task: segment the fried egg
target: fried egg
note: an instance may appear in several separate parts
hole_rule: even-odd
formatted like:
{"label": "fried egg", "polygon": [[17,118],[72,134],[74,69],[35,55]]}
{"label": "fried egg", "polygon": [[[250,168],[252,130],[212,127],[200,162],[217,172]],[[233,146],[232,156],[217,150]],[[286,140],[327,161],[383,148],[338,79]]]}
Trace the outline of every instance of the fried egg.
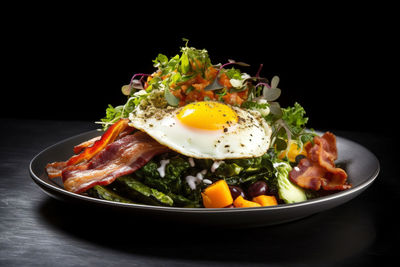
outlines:
{"label": "fried egg", "polygon": [[218,160],[240,158],[248,158],[262,156],[269,148],[271,133],[272,132],[270,127],[261,116],[259,112],[243,109],[218,102],[208,101],[200,101],[191,103],[179,108],[167,107],[169,108],[158,108],[150,105],[143,109],[139,107],[129,115],[130,125],[145,132],[160,143],[179,153],[189,157]]}

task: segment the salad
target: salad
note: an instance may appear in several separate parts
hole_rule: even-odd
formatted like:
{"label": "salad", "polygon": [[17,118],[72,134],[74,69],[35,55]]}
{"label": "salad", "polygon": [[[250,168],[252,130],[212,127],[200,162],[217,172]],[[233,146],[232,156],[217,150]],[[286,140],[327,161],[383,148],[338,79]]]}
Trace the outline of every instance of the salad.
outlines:
{"label": "salad", "polygon": [[212,64],[207,50],[189,47],[185,38],[186,43],[177,56],[169,57],[161,53],[153,60],[154,72],[149,74],[141,73],[134,74],[129,84],[122,86],[122,93],[127,96],[126,104],[116,106],[108,105],[106,116],[99,121],[104,131],[103,135],[74,146],[75,155],[66,161],[49,163],[45,168],[50,178],[61,177],[66,190],[76,193],[111,201],[175,207],[216,208],[261,207],[299,202],[349,188],[346,171],[334,165],[337,158],[336,138],[332,133],[327,132],[321,136],[306,128],[308,119],[302,106],[298,103],[288,107],[281,107],[277,101],[281,93],[278,76],[269,79],[261,76],[262,63],[254,76],[241,71],[250,65],[230,59],[225,63]]}

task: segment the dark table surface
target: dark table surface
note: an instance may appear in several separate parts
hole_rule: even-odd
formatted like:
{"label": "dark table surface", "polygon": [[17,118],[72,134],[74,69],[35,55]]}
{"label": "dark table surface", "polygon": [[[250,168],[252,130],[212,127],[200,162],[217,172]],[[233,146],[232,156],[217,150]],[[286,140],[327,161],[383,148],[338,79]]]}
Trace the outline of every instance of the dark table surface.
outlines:
{"label": "dark table surface", "polygon": [[264,265],[277,266],[286,265],[361,266],[382,264],[396,258],[398,251],[394,246],[400,242],[398,227],[398,204],[400,200],[400,184],[398,176],[395,171],[396,163],[394,156],[398,142],[387,133],[373,133],[341,131],[333,131],[338,135],[353,140],[367,147],[379,158],[381,166],[380,174],[372,186],[354,200],[333,209],[319,213],[298,221],[269,227],[248,229],[212,229],[191,227],[190,225],[173,225],[158,221],[151,222],[128,220],[122,214],[63,202],[50,198],[30,179],[28,168],[29,162],[41,150],[65,138],[96,128],[94,123],[82,121],[49,121],[0,119],[0,266],[123,266],[127,265],[164,266],[228,265],[233,266]]}

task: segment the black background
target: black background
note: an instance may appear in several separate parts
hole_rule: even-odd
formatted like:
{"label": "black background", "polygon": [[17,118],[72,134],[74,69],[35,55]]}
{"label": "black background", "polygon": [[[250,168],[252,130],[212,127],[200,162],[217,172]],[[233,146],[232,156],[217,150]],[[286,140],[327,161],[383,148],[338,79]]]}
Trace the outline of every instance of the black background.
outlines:
{"label": "black background", "polygon": [[[46,262],[51,264],[70,261],[107,263],[149,261],[166,264],[193,257],[194,265],[209,261],[241,264],[243,259],[255,263],[314,264],[335,266],[341,261],[343,266],[379,264],[393,260],[398,234],[392,206],[399,201],[398,171],[396,167],[395,132],[397,125],[397,83],[392,81],[398,68],[395,20],[394,8],[375,4],[345,5],[288,5],[276,8],[269,0],[264,6],[250,1],[232,3],[225,3],[176,3],[169,2],[162,6],[154,2],[142,3],[135,6],[115,8],[106,3],[89,6],[23,4],[17,2],[13,8],[3,6],[1,18],[2,72],[0,114],[2,134],[0,154],[2,186],[2,237],[9,238],[4,244],[2,263],[31,263]],[[241,69],[253,75],[261,62],[265,65],[262,74],[270,79],[273,75],[280,75],[282,94],[280,101],[282,106],[292,105],[296,101],[302,104],[310,117],[309,126],[316,129],[336,131],[368,148],[377,155],[381,164],[381,173],[371,188],[349,204],[292,224],[259,230],[223,232],[226,239],[217,239],[210,250],[217,253],[198,253],[198,249],[209,248],[206,232],[192,231],[201,242],[177,228],[178,236],[162,227],[134,227],[120,219],[125,224],[112,227],[108,224],[114,217],[108,217],[81,207],[76,208],[49,198],[31,183],[26,182],[28,175],[27,164],[37,152],[60,140],[93,128],[90,123],[104,116],[106,106],[123,104],[126,100],[120,91],[121,86],[128,83],[133,73],[154,71],[151,60],[160,52],[173,57],[184,44],[182,37],[190,39],[189,45],[208,50],[213,63],[224,62],[229,58],[250,63],[253,67]],[[346,265],[339,254],[353,255]],[[164,240],[172,240],[172,244],[165,245]],[[259,253],[254,255],[254,246]],[[130,227],[129,235],[124,231]]]}
{"label": "black background", "polygon": [[159,52],[173,57],[184,44],[182,38],[188,38],[190,46],[207,49],[213,63],[223,63],[230,59],[251,63],[251,68],[241,68],[244,72],[255,74],[260,63],[264,64],[262,75],[269,78],[275,75],[280,76],[282,93],[280,100],[281,106],[293,105],[295,101],[303,105],[310,119],[308,126],[317,129],[332,129],[362,131],[372,131],[391,130],[394,126],[391,117],[395,110],[394,88],[383,85],[390,75],[387,67],[393,57],[389,48],[394,46],[391,17],[377,6],[316,6],[288,9],[248,2],[240,4],[222,5],[209,4],[186,6],[171,4],[167,7],[150,4],[128,8],[114,9],[106,5],[99,7],[63,6],[31,12],[28,6],[22,13],[17,8],[15,17],[6,24],[3,41],[6,46],[4,55],[7,68],[4,76],[7,82],[2,91],[1,118],[81,120],[95,121],[103,117],[108,104],[119,105],[126,101],[120,90],[121,86],[128,83],[132,75],[139,72],[150,73],[154,71],[152,61]]}

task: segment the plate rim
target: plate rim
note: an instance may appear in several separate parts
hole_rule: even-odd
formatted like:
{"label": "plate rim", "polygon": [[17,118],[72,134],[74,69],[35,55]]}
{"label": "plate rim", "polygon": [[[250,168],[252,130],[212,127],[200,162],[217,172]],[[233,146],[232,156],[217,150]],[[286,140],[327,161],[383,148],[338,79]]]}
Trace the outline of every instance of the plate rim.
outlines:
{"label": "plate rim", "polygon": [[305,206],[316,205],[340,198],[344,198],[349,195],[355,194],[358,195],[357,192],[362,191],[370,186],[375,181],[379,174],[381,169],[379,160],[374,153],[364,146],[356,142],[341,136],[335,136],[337,137],[361,147],[369,152],[375,162],[377,163],[376,168],[371,176],[360,184],[352,188],[329,195],[308,200],[301,202],[285,204],[281,204],[274,206],[261,207],[239,208],[232,209],[220,208],[189,208],[179,207],[155,206],[143,204],[125,203],[117,202],[94,198],[88,196],[82,195],[67,191],[54,183],[52,184],[41,179],[33,170],[33,164],[40,156],[49,150],[73,139],[96,132],[102,133],[101,131],[95,130],[90,130],[61,140],[43,149],[33,157],[29,163],[29,169],[30,175],[34,182],[44,191],[43,186],[49,189],[73,198],[107,206],[115,206],[123,208],[128,208],[144,210],[155,210],[163,212],[206,213],[229,213],[258,211],[291,209]]}

